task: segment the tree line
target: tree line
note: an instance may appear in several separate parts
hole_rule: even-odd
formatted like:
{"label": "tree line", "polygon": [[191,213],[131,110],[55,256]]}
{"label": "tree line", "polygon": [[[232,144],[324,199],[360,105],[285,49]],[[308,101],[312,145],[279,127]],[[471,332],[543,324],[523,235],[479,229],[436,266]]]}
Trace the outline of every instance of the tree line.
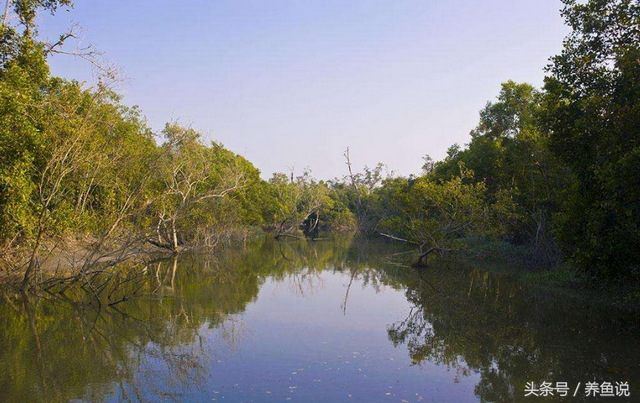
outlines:
{"label": "tree line", "polygon": [[[197,246],[212,246],[240,237],[257,228],[273,232],[276,237],[300,237],[317,240],[321,229],[349,230],[415,244],[420,251],[417,264],[426,264],[431,255],[443,255],[465,246],[465,238],[493,239],[523,248],[530,263],[552,267],[565,263],[596,280],[619,281],[638,280],[640,264],[640,2],[629,0],[564,0],[562,13],[571,30],[560,54],[550,59],[543,88],[510,81],[503,83],[496,100],[485,105],[467,146],[452,145],[441,162],[425,157],[422,174],[403,177],[386,174],[383,165],[355,172],[348,149],[345,153],[345,177],[327,181],[316,180],[309,171],[274,174],[265,181],[250,161],[215,142],[207,142],[195,129],[170,121],[160,133],[154,133],[137,107],[126,107],[111,86],[112,71],[99,65],[92,49],[66,50],[65,43],[75,37],[72,29],[52,44],[38,39],[36,14],[73,6],[70,0],[10,0],[6,2],[0,37],[0,242],[4,273],[20,274],[23,290],[37,284],[45,260],[57,250],[76,247],[84,253],[69,258],[77,269],[66,280],[75,284],[97,270],[98,262],[120,261],[145,244],[174,253]],[[102,74],[94,87],[51,75],[47,59],[55,53],[70,53],[92,62]]]}

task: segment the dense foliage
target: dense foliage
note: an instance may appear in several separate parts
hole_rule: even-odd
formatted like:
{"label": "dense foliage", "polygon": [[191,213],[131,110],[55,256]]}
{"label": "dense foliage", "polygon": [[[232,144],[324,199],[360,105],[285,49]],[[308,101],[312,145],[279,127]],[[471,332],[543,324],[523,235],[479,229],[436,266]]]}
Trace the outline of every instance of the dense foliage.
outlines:
{"label": "dense foliage", "polygon": [[434,162],[427,155],[423,171],[418,177],[383,176],[383,165],[355,173],[347,150],[347,176],[330,181],[316,181],[308,170],[299,175],[279,173],[264,181],[252,163],[216,142],[206,143],[195,130],[170,122],[158,136],[152,132],[137,108],[125,107],[108,85],[109,73],[93,87],[50,75],[46,58],[74,36],[63,34],[55,44],[40,42],[34,21],[37,13],[71,6],[68,0],[16,0],[8,3],[16,19],[3,18],[0,35],[0,241],[7,266],[25,269],[24,286],[39,266],[41,253],[71,236],[89,238],[93,256],[112,243],[147,242],[175,253],[192,245],[211,245],[254,227],[275,231],[275,235],[316,239],[321,229],[357,230],[366,235],[383,235],[420,246],[420,264],[432,252],[442,253],[461,247],[464,237],[489,237],[523,247],[530,263],[554,267],[564,260],[596,279],[638,279],[640,248],[640,3],[630,0],[591,0],[584,3],[565,0],[563,14],[572,30],[560,55],[552,58],[543,90],[510,81],[503,83],[498,98],[481,109],[479,122],[466,146],[452,145],[445,160]]}
{"label": "dense foliage", "polygon": [[593,274],[606,279],[639,274],[640,264],[640,2],[627,0],[578,2],[567,0],[564,15],[572,31],[561,54],[553,58],[545,84],[544,127],[550,134],[550,148],[574,176],[570,188],[563,196],[561,213],[557,218],[558,237],[563,247],[573,261]]}

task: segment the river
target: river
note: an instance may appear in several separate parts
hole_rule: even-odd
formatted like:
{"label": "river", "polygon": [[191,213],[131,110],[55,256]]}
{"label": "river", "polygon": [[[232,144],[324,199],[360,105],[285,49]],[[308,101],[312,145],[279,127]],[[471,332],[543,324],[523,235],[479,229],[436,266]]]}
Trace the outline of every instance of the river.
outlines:
{"label": "river", "polygon": [[[68,296],[46,295],[37,298],[9,297],[0,300],[0,402],[377,402],[472,402],[595,401],[600,399],[586,396],[586,382],[611,383],[621,395],[626,382],[631,396],[602,397],[602,401],[625,402],[640,398],[640,341],[629,312],[571,294],[527,287],[510,275],[508,270],[487,270],[487,262],[440,262],[420,271],[403,264],[408,256],[403,246],[342,236],[316,242],[264,239],[213,254],[180,255],[177,259],[164,259],[128,270],[142,275],[111,279],[100,305]],[[528,382],[552,384],[554,396],[525,397]],[[560,397],[563,381],[567,384],[568,398]]]}

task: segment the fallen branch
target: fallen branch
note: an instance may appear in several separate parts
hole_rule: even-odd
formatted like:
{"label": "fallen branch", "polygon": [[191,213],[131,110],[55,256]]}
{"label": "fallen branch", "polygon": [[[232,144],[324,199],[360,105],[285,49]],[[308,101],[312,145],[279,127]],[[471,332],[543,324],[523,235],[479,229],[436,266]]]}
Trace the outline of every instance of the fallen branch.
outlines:
{"label": "fallen branch", "polygon": [[381,233],[379,234],[384,237],[385,237],[398,241],[404,242],[418,246],[421,246],[418,243],[413,241],[397,237],[389,234]]}

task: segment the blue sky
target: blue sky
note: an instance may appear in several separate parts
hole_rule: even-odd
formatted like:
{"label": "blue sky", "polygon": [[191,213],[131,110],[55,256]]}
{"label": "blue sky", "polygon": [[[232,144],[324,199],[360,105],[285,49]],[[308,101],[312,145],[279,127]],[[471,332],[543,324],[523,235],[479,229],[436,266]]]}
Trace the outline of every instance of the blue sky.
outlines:
{"label": "blue sky", "polygon": [[[151,0],[77,0],[74,9],[53,17],[41,16],[41,36],[53,38],[74,21],[84,28],[83,42],[101,50],[108,61],[120,67],[125,80],[119,89],[127,105],[139,105],[153,129],[160,131],[166,121],[175,120],[200,130],[207,139],[214,139],[251,160],[268,178],[273,171],[286,171],[294,165],[297,173],[308,166],[317,177],[326,179],[346,174],[343,153],[348,146],[356,169],[382,161],[399,174],[419,173],[425,153],[441,160],[450,144],[469,142],[469,132],[477,123],[479,110],[499,92],[501,82],[511,79],[541,86],[548,58],[559,52],[568,29],[562,24],[560,0],[497,0],[477,1],[403,0],[369,1],[191,0],[179,1]],[[52,59],[53,74],[92,82],[91,67],[86,63],[64,55]]]}

